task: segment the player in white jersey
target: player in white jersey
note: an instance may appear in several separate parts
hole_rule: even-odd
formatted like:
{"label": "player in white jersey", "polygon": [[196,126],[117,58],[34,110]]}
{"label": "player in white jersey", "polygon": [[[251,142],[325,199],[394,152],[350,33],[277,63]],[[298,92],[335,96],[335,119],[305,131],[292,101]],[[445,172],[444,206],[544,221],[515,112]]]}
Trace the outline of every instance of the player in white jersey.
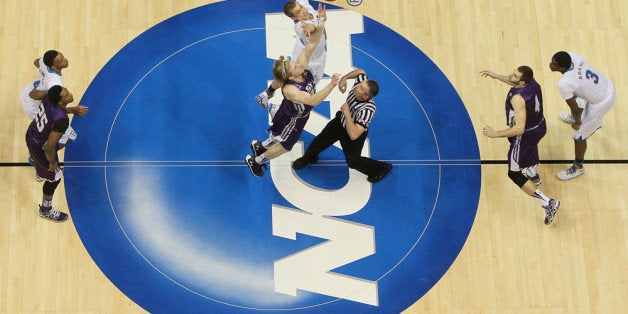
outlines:
{"label": "player in white jersey", "polygon": [[[284,14],[294,21],[295,38],[296,40],[292,54],[292,59],[296,60],[303,50],[309,41],[309,34],[313,32],[320,22],[317,10],[310,5],[308,0],[297,0],[293,1],[288,1],[284,6]],[[323,78],[326,59],[326,33],[324,33],[313,53],[308,66],[314,77],[314,83],[317,84]],[[269,99],[274,95],[274,91],[282,85],[275,79],[268,88],[260,93],[256,98],[256,102],[263,108],[269,107]],[[272,105],[269,109],[272,116],[277,110],[279,105]]]}
{"label": "player in white jersey", "polygon": [[[34,65],[39,69],[36,78],[21,90],[20,97],[21,107],[27,118],[31,121],[35,119],[40,109],[41,101],[47,96],[47,92],[51,87],[56,85],[63,86],[62,69],[68,67],[69,63],[62,53],[55,50],[47,50],[42,57],[35,60]],[[77,135],[73,128],[69,126],[59,140],[60,147],[65,147],[71,140],[75,140]],[[87,114],[88,108],[84,106],[78,106],[66,107],[67,114],[73,114],[81,116]],[[34,162],[30,156],[27,161],[34,166]],[[40,177],[36,175],[36,180],[41,181]]]}
{"label": "player in white jersey", "polygon": [[39,58],[34,61],[34,64],[38,69],[37,75],[33,81],[29,84],[23,88],[20,94],[20,100],[22,109],[27,118],[31,121],[35,118],[39,110],[39,105],[40,101],[32,98],[28,95],[31,91],[36,89],[43,90],[41,86],[41,81],[43,77],[44,72],[47,71],[47,67],[44,63],[43,58]]}
{"label": "player in white jersey", "polygon": [[[295,0],[297,1],[287,3],[284,7],[284,13],[295,21],[294,26],[296,43],[293,49],[292,57],[296,59],[300,54],[309,40],[309,34],[314,31],[315,27],[319,24],[320,20],[316,10],[309,4],[308,0]],[[323,76],[326,59],[326,33],[323,33],[320,41],[316,47],[313,53],[308,66],[314,77],[314,83],[317,84]],[[308,27],[304,31],[303,23]]]}
{"label": "player in white jersey", "polygon": [[557,177],[561,180],[569,180],[584,174],[583,163],[587,145],[587,139],[597,130],[602,127],[603,117],[612,107],[616,100],[616,90],[612,81],[590,65],[580,56],[572,52],[559,51],[553,55],[549,66],[552,71],[561,72],[562,76],[558,83],[558,89],[561,95],[571,110],[571,114],[563,113],[561,119],[570,124],[574,130],[573,134],[575,155],[575,160],[572,166],[558,173]]}
{"label": "player in white jersey", "polygon": [[[64,86],[62,74],[62,70],[68,67],[69,63],[62,53],[55,50],[48,50],[43,56],[35,61],[36,66],[38,66],[38,72],[37,76],[33,82],[24,87],[20,95],[20,100],[23,111],[29,120],[33,120],[39,111],[39,105],[42,99],[46,97],[48,89],[55,85]],[[59,141],[60,145],[64,146],[70,141],[76,139],[77,135],[73,128],[69,127]],[[87,107],[79,105],[65,108],[69,114],[73,114],[81,116],[85,115],[88,111]]]}

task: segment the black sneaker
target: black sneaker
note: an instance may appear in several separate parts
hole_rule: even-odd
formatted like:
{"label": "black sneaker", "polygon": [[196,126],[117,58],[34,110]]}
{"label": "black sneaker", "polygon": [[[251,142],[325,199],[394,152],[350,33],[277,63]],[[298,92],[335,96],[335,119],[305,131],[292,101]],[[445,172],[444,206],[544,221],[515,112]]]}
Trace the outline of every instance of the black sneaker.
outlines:
{"label": "black sneaker", "polygon": [[257,177],[262,177],[264,174],[264,170],[263,172],[262,166],[265,166],[265,164],[263,165],[256,162],[254,157],[247,155],[245,158],[245,162],[248,166],[252,174]]}
{"label": "black sneaker", "polygon": [[388,163],[385,163],[385,164],[381,170],[376,174],[374,175],[368,176],[367,181],[374,183],[381,181],[392,169],[393,168],[392,164]]}
{"label": "black sneaker", "polygon": [[299,170],[304,168],[309,165],[317,162],[318,161],[318,157],[317,157],[313,159],[307,159],[304,157],[300,157],[293,162],[292,167],[295,170]]}
{"label": "black sneaker", "polygon": [[541,206],[543,207],[545,212],[545,216],[544,223],[547,225],[551,224],[554,219],[555,215],[556,214],[558,210],[560,205],[560,201],[554,199],[550,199],[549,204],[546,206]]}
{"label": "black sneaker", "polygon": [[254,157],[256,157],[264,153],[267,149],[263,147],[263,146],[260,141],[254,140],[251,143],[251,147],[253,154]]}
{"label": "black sneaker", "polygon": [[39,216],[51,220],[55,222],[63,222],[67,220],[69,216],[65,213],[59,211],[54,208],[55,207],[46,208],[40,205],[39,208]]}

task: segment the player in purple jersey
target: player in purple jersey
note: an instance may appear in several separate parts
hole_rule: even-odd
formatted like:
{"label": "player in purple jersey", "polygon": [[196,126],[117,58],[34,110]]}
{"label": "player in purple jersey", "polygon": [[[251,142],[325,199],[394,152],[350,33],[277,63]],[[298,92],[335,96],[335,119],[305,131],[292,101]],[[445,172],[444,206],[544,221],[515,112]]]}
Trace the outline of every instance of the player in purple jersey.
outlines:
{"label": "player in purple jersey", "polygon": [[379,88],[378,84],[373,80],[369,80],[364,71],[360,69],[355,69],[341,78],[339,85],[339,90],[344,93],[346,91],[347,79],[355,79],[355,82],[347,97],[346,101],[336,115],[315,138],[309,146],[302,157],[294,161],[292,168],[298,170],[318,161],[318,155],[337,141],[340,142],[348,166],[367,175],[367,180],[373,183],[381,181],[392,169],[392,164],[361,156],[362,149],[368,133],[368,127],[376,112],[376,107],[373,97],[377,95]]}
{"label": "player in purple jersey", "polygon": [[39,207],[39,215],[44,218],[59,222],[67,221],[68,215],[55,209],[52,205],[52,201],[54,193],[63,176],[62,170],[58,164],[59,161],[57,152],[60,148],[59,143],[59,139],[64,133],[69,125],[69,119],[65,106],[73,101],[73,95],[66,88],[56,85],[47,90],[47,95],[42,101],[39,106],[39,112],[28,128],[26,134],[26,142],[38,176],[44,179],[42,204]]}
{"label": "player in purple jersey", "polygon": [[280,108],[274,116],[269,138],[262,142],[252,141],[251,146],[254,156],[249,155],[245,156],[245,162],[249,167],[252,174],[258,177],[263,176],[263,169],[265,162],[281,155],[291,150],[300,137],[313,107],[324,101],[338,83],[340,76],[335,73],[331,78],[331,82],[318,93],[315,89],[314,78],[308,67],[309,61],[323,33],[326,19],[326,14],[324,6],[318,5],[318,15],[321,21],[310,35],[310,40],[303,51],[295,61],[287,61],[283,55],[274,62],[272,72],[275,79],[281,83],[284,100]]}
{"label": "player in purple jersey", "polygon": [[[527,194],[531,196],[541,204],[544,210],[545,217],[544,221],[546,225],[551,224],[560,205],[560,201],[545,196],[531,179],[539,176],[534,172],[532,176],[529,171],[539,164],[538,143],[546,133],[546,124],[543,112],[542,92],[539,84],[534,80],[532,68],[525,66],[520,66],[509,75],[498,75],[490,71],[481,71],[480,74],[484,77],[491,77],[512,86],[507,95],[505,104],[506,110],[506,121],[509,128],[497,131],[487,125],[483,129],[483,134],[490,138],[507,137],[510,143],[508,158],[509,169],[508,174],[509,178]],[[538,181],[540,185],[540,177]]]}

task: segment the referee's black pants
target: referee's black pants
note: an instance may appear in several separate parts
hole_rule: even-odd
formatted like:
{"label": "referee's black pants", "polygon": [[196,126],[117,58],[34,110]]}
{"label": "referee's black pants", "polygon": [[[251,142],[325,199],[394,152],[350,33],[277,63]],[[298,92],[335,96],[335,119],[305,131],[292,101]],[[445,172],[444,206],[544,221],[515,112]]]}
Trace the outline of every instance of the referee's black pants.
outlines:
{"label": "referee's black pants", "polygon": [[342,126],[341,119],[342,112],[338,111],[336,115],[315,138],[306,150],[303,156],[304,160],[313,161],[317,160],[319,154],[337,141],[340,142],[348,167],[356,170],[369,176],[376,176],[386,165],[387,163],[361,156],[362,150],[368,131],[363,132],[357,139],[351,140],[345,128]]}

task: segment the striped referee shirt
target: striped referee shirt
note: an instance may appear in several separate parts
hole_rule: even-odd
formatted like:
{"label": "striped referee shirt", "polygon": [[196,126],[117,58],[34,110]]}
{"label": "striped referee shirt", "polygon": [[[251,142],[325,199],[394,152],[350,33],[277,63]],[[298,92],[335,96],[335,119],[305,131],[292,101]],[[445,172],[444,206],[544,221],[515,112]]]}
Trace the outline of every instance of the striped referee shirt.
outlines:
{"label": "striped referee shirt", "polygon": [[[359,74],[356,78],[354,85],[347,97],[346,101],[349,105],[349,109],[351,113],[352,118],[355,123],[360,125],[367,129],[375,114],[376,110],[376,106],[373,98],[365,102],[361,102],[357,100],[353,90],[357,84],[368,79],[365,74]],[[344,114],[341,114],[341,122],[343,127],[346,127],[345,117]]]}

